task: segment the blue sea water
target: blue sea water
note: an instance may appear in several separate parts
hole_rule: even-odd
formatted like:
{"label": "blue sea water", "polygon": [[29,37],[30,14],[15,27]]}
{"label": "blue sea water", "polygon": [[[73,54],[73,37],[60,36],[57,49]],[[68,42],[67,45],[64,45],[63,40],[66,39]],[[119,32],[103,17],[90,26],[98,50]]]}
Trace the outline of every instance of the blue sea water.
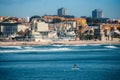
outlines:
{"label": "blue sea water", "polygon": [[[88,44],[90,45],[85,44],[83,45],[54,45],[34,46],[1,46],[0,49],[0,80],[120,80],[120,45],[110,45],[92,44]],[[74,64],[78,65],[77,66],[77,68],[74,68]]]}

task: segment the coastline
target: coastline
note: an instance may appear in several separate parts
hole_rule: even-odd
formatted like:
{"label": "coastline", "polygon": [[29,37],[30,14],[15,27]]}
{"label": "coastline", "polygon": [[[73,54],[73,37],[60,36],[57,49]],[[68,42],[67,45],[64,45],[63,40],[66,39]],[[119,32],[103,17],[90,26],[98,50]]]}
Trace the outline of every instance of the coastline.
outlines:
{"label": "coastline", "polygon": [[120,42],[118,41],[100,41],[88,40],[89,41],[85,40],[87,41],[68,41],[64,42],[66,41],[54,42],[54,44],[66,44],[75,45],[88,44],[120,44]]}
{"label": "coastline", "polygon": [[17,41],[11,42],[13,41],[9,42],[0,42],[0,46],[26,46],[39,45],[48,45],[57,44],[68,45],[66,44],[71,45],[76,45],[89,44],[120,44],[120,41],[100,41],[88,40],[84,41],[86,40],[82,41],[81,40],[79,41],[57,41],[53,42],[55,41],[51,42],[35,42],[33,41],[29,42],[21,41]]}
{"label": "coastline", "polygon": [[11,42],[13,41],[9,42],[0,42],[0,46],[26,46],[39,45],[48,45],[52,43],[49,42],[37,42],[31,41],[33,42],[20,41]]}

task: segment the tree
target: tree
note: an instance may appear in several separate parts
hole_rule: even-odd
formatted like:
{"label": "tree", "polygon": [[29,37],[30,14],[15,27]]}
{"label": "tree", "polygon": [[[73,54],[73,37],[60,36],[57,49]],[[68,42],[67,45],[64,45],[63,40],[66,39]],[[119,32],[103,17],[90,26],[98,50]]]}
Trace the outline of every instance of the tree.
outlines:
{"label": "tree", "polygon": [[40,19],[42,18],[38,15],[35,15],[30,18],[30,22],[34,19]]}
{"label": "tree", "polygon": [[18,35],[24,36],[25,35],[25,31],[24,33],[22,29],[21,31],[17,32]]}
{"label": "tree", "polygon": [[2,32],[0,32],[0,39],[3,38],[4,33]]}
{"label": "tree", "polygon": [[55,18],[54,20],[53,18],[53,23],[58,23],[62,22],[61,19],[57,18]]}
{"label": "tree", "polygon": [[28,29],[26,29],[25,32],[24,37],[25,35],[26,40],[28,40],[31,33],[32,32]]}

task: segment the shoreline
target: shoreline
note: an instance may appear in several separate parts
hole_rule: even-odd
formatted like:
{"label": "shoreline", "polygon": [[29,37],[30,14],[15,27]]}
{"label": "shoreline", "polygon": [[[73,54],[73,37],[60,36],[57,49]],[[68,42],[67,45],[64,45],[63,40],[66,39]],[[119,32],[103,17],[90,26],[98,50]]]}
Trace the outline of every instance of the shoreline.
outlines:
{"label": "shoreline", "polygon": [[76,45],[89,44],[120,44],[120,41],[96,41],[92,40],[84,41],[86,40],[82,41],[81,40],[79,41],[63,41],[49,42],[35,42],[33,41],[29,42],[21,41],[17,41],[11,42],[13,41],[9,42],[0,42],[0,46],[28,46],[41,45],[52,45],[56,44],[65,45],[69,44],[67,45]]}
{"label": "shoreline", "polygon": [[119,41],[115,42],[117,41],[99,41],[89,40],[87,41],[65,41],[67,42],[62,41],[58,42],[54,42],[54,44],[58,44],[56,43],[61,44],[67,44],[74,45],[75,43],[75,45],[79,44],[77,45],[86,44],[120,44],[120,42]]}
{"label": "shoreline", "polygon": [[34,42],[32,41],[33,42],[20,41],[11,42],[13,41],[9,42],[0,42],[0,46],[26,46],[39,45],[48,45],[52,43],[49,42]]}

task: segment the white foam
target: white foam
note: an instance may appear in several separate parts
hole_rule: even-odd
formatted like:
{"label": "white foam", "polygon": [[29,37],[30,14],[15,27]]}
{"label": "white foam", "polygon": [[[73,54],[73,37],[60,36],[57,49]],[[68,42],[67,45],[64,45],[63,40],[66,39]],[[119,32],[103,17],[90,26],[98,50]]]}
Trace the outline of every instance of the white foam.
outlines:
{"label": "white foam", "polygon": [[72,70],[76,70],[75,71],[80,69],[78,68],[72,68]]}
{"label": "white foam", "polygon": [[1,46],[1,48],[11,48],[22,49],[22,47],[20,46]]}
{"label": "white foam", "polygon": [[28,46],[23,48],[27,49],[33,49],[33,47],[32,47],[31,47]]}
{"label": "white foam", "polygon": [[85,51],[83,52],[90,51],[102,51],[109,50],[113,50],[111,49],[72,49],[72,48],[68,50],[73,51]]}
{"label": "white foam", "polygon": [[91,46],[100,46],[102,44],[88,44]]}
{"label": "white foam", "polygon": [[80,45],[72,45],[75,46],[87,46],[87,44],[82,44]]}
{"label": "white foam", "polygon": [[53,45],[51,46],[61,47],[65,45],[61,45],[57,44],[59,45]]}
{"label": "white foam", "polygon": [[55,45],[51,45],[54,46],[58,47],[67,46],[87,46],[87,44],[75,45],[70,44],[72,45],[65,45],[57,44]]}
{"label": "white foam", "polygon": [[66,51],[70,51],[72,49],[66,48],[55,48],[47,49],[49,48],[43,49],[38,49],[40,48],[36,49],[28,49],[16,50],[4,50],[0,51],[0,53],[16,53],[29,52],[55,52]]}
{"label": "white foam", "polygon": [[68,51],[72,49],[68,48],[53,48],[55,49],[51,49],[49,50],[56,51]]}
{"label": "white foam", "polygon": [[103,47],[110,48],[118,48],[115,46],[105,46]]}
{"label": "white foam", "polygon": [[47,49],[49,48],[41,49],[43,48],[39,49],[41,48],[35,49],[36,48],[32,49],[26,49],[12,50],[1,50],[0,53],[20,53],[33,52],[60,52],[64,51],[62,52],[67,51],[84,51],[82,52],[91,51],[99,51],[112,50],[110,49],[80,49],[66,48],[53,48]]}

